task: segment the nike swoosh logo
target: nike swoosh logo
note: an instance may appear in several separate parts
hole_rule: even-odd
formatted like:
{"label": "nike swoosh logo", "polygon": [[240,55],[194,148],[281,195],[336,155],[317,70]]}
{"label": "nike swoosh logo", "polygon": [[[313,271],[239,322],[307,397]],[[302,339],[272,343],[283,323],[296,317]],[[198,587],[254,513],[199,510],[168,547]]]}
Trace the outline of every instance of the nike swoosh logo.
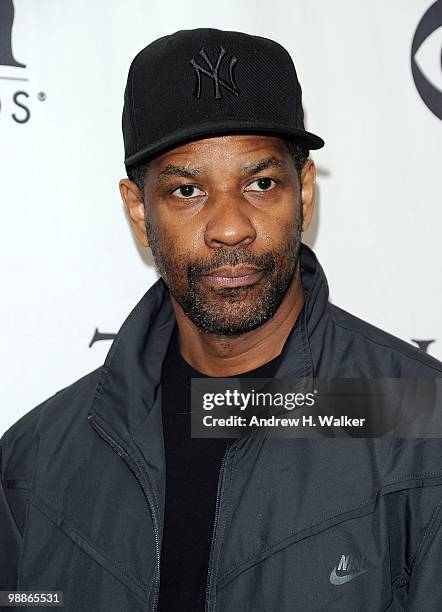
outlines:
{"label": "nike swoosh logo", "polygon": [[336,573],[336,566],[332,571],[330,575],[330,580],[331,584],[336,585],[340,585],[344,584],[361,575],[367,572],[368,569],[357,572],[352,573],[345,575],[339,577]]}

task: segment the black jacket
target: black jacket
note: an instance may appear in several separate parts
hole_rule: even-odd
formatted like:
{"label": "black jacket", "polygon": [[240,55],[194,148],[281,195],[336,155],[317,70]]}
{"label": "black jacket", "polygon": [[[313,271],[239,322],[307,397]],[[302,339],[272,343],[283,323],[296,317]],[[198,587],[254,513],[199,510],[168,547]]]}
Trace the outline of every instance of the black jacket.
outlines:
{"label": "black jacket", "polygon": [[[207,611],[212,612],[374,611],[391,610],[438,611],[442,609],[442,442],[437,439],[274,439],[245,437],[229,445],[220,471],[219,490],[207,584]],[[18,420],[1,438],[0,537],[0,589],[64,590],[64,609],[75,612],[155,610],[158,592],[165,481],[160,380],[162,362],[175,321],[167,288],[161,279],[152,286],[132,312],[114,340],[104,365],[51,397]],[[303,245],[301,259],[306,301],[277,374],[301,377],[440,377],[441,364],[420,350],[368,324],[329,303],[326,278],[313,252]]]}

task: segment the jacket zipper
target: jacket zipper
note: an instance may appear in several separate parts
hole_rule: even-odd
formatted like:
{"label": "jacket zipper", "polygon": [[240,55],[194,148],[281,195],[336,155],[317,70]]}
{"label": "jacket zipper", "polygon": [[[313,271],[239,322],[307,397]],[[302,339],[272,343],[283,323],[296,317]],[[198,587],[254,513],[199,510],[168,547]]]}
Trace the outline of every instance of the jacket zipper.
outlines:
{"label": "jacket zipper", "polygon": [[155,505],[144,482],[143,477],[136,463],[130,456],[125,449],[118,444],[93,418],[90,414],[88,418],[93,427],[101,438],[105,440],[118,454],[125,462],[135,476],[142,489],[151,513],[155,538],[156,558],[156,568],[155,583],[154,598],[152,612],[156,612],[158,603],[159,589],[160,563],[160,547],[159,538],[158,519],[155,510]]}
{"label": "jacket zipper", "polygon": [[228,443],[221,464],[219,473],[216,503],[210,551],[206,584],[206,596],[205,611],[209,612],[209,602],[213,562],[215,542],[216,542],[216,533],[218,521],[220,504],[224,477],[225,466],[228,454],[232,446],[237,441],[236,439]]}

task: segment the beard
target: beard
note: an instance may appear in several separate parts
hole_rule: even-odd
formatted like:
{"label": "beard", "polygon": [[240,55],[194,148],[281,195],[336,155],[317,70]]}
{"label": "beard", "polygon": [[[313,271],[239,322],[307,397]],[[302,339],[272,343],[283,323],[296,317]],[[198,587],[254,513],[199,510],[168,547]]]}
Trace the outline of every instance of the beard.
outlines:
{"label": "beard", "polygon": [[[286,240],[281,244],[259,255],[255,254],[247,247],[242,246],[214,249],[213,257],[209,260],[196,259],[190,260],[189,255],[178,250],[175,242],[167,239],[161,242],[158,227],[153,225],[146,214],[146,227],[149,243],[158,273],[162,276],[170,292],[188,317],[202,333],[220,336],[239,336],[257,328],[273,317],[287,292],[294,275],[299,257],[301,242],[302,214],[299,205],[296,220],[282,228],[280,235]],[[203,276],[222,266],[234,266],[241,264],[251,265],[263,271],[260,279],[252,285],[236,287],[216,287],[206,285]]]}

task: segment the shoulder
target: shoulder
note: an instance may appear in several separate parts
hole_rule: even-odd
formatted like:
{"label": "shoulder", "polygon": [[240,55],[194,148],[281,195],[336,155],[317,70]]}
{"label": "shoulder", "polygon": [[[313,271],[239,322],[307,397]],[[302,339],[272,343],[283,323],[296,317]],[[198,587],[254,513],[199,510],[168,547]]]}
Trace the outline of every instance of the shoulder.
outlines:
{"label": "shoulder", "polygon": [[351,345],[351,353],[353,358],[371,367],[375,371],[373,375],[397,377],[409,376],[422,377],[430,376],[439,378],[442,374],[442,363],[437,359],[429,355],[422,350],[334,305],[329,303],[326,312],[327,321],[333,328],[334,335],[343,343],[343,348],[348,349]]}
{"label": "shoulder", "polygon": [[101,366],[66,387],[60,390],[33,408],[16,421],[1,437],[0,442],[3,469],[12,455],[23,461],[27,459],[31,461],[37,449],[41,436],[51,436],[56,435],[59,439],[66,431],[75,429],[74,423],[78,421],[87,421],[87,412],[99,380],[102,369]]}

